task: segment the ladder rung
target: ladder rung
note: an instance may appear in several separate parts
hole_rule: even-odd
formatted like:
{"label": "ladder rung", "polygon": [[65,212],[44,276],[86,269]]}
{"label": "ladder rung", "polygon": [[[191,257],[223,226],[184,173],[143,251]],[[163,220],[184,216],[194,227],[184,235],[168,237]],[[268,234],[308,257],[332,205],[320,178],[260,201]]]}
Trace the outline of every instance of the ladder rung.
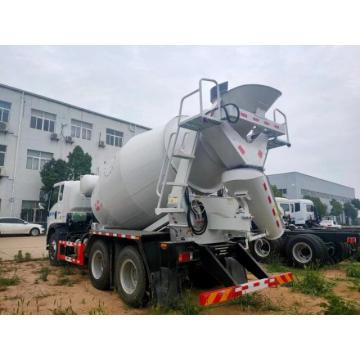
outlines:
{"label": "ladder rung", "polygon": [[181,208],[156,208],[155,212],[157,215],[163,213],[185,213],[185,210]]}
{"label": "ladder rung", "polygon": [[186,187],[189,185],[185,183],[171,182],[166,182],[166,185],[171,186]]}
{"label": "ladder rung", "polygon": [[173,223],[168,225],[171,227],[176,227],[183,228],[187,228],[190,227],[186,224],[175,224]]}
{"label": "ladder rung", "polygon": [[190,154],[179,153],[175,153],[174,155],[173,153],[173,157],[177,158],[186,159],[195,159],[195,156]]}

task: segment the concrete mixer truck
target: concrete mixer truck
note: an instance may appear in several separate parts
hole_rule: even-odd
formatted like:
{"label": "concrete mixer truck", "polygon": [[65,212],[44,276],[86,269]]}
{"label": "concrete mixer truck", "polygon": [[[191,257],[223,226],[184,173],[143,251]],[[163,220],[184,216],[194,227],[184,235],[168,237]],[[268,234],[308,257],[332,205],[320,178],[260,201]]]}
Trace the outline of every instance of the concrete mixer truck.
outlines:
{"label": "concrete mixer truck", "polygon": [[[290,146],[286,115],[276,108],[270,121],[265,114],[281,94],[277,89],[261,85],[244,85],[229,89],[227,83],[219,84],[213,79],[200,79],[198,88],[182,98],[178,115],[163,126],[138,135],[127,142],[101,170],[99,175],[85,175],[78,181],[64,181],[54,185],[47,229],[47,247],[51,264],[56,265],[65,262],[88,267],[90,280],[95,288],[103,290],[114,288],[125,303],[135,307],[143,306],[147,303],[167,304],[176,300],[184,288],[193,282],[201,286],[217,285],[215,289],[202,292],[199,298],[200,305],[211,305],[262,289],[279,285],[292,280],[291,272],[270,277],[248,252],[249,243],[264,236],[270,241],[280,238],[284,230],[269,183],[263,171],[268,151],[279,146]],[[184,116],[183,111],[184,102],[193,96],[199,100],[199,112],[192,116]],[[209,106],[205,108],[204,83],[212,83]],[[252,273],[252,280],[248,281],[248,273]]]}

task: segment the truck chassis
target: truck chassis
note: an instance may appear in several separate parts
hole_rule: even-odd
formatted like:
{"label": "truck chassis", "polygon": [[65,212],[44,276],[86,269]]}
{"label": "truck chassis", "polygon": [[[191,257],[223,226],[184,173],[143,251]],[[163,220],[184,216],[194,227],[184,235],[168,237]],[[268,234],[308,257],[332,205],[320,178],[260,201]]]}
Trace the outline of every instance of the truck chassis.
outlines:
{"label": "truck chassis", "polygon": [[250,247],[252,255],[259,261],[265,262],[277,256],[284,258],[286,262],[297,267],[302,267],[316,265],[336,264],[354,255],[359,250],[360,236],[360,231],[353,229],[336,229],[310,228],[308,229],[288,229],[280,239],[271,243],[265,239],[254,241]]}
{"label": "truck chassis", "polygon": [[[191,241],[184,241],[178,242],[170,241],[170,236],[168,232],[149,232],[125,230],[114,228],[95,228],[81,235],[78,233],[66,238],[62,235],[72,233],[65,225],[48,234],[48,249],[55,245],[56,249],[53,257],[49,254],[51,264],[56,265],[67,263],[79,266],[88,266],[89,276],[94,287],[101,290],[115,289],[126,304],[135,307],[141,307],[147,304],[168,305],[176,301],[184,289],[190,287],[194,284],[207,289],[199,295],[198,303],[203,306],[221,303],[249,293],[261,290],[268,287],[274,287],[292,281],[292,273],[287,273],[274,276],[269,276],[249,253],[245,249],[241,238],[230,242],[207,245],[200,245]],[[247,271],[251,272],[257,280],[247,281]],[[209,290],[209,285],[217,285],[217,289]],[[225,288],[219,288],[220,284]]]}

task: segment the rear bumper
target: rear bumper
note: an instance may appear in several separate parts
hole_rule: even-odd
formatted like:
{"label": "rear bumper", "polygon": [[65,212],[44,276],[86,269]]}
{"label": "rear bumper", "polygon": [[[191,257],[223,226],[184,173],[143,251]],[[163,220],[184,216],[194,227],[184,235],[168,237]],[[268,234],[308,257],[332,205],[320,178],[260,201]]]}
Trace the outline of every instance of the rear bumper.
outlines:
{"label": "rear bumper", "polygon": [[215,290],[204,292],[199,295],[199,304],[202,306],[207,306],[217,304],[231,300],[241,296],[247,294],[262,290],[266,288],[272,287],[276,287],[283,284],[293,281],[293,274],[289,272],[267,278],[253,281],[243,284]]}

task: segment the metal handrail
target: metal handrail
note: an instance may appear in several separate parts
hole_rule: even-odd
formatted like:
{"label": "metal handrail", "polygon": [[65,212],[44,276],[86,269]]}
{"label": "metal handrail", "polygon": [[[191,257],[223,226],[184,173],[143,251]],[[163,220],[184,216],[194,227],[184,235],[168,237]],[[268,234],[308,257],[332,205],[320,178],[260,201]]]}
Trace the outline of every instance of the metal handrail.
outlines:
{"label": "metal handrail", "polygon": [[[160,172],[156,188],[156,192],[159,198],[157,207],[160,207],[164,191],[166,185],[166,181],[173,158],[174,153],[180,130],[180,126],[182,115],[184,101],[188,98],[195,94],[199,92],[200,110],[201,116],[205,118],[203,106],[202,87],[203,82],[207,81],[215,84],[217,88],[217,100],[220,101],[220,91],[219,87],[218,82],[212,79],[203,78],[199,80],[199,88],[183,96],[180,102],[179,112],[177,126],[177,131],[171,134],[166,151],[168,152],[172,138],[175,136],[171,149],[170,157],[168,157],[168,153],[166,153]],[[192,151],[195,151],[198,134],[197,134],[194,142]],[[218,121],[221,121],[221,111],[219,111],[218,117]],[[161,184],[161,188],[159,188]],[[180,206],[180,204],[177,205]]]}
{"label": "metal handrail", "polygon": [[285,127],[286,133],[287,143],[290,144],[288,129],[287,120],[286,114],[279,109],[277,108],[276,107],[273,111],[273,119],[275,123],[277,122],[276,119],[276,113],[278,113],[283,116],[284,120]]}

